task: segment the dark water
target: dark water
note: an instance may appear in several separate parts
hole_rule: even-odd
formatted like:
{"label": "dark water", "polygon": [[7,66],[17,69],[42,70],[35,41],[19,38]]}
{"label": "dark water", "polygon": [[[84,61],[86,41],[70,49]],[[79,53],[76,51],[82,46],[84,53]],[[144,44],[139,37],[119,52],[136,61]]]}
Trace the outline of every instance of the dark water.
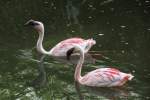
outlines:
{"label": "dark water", "polygon": [[[0,3],[0,100],[78,100],[80,94],[80,98],[84,98],[86,100],[105,100],[109,99],[122,100],[150,100],[150,57],[149,53],[150,49],[150,11],[148,10],[150,7],[150,0],[31,0],[1,0]],[[94,51],[98,51],[105,56],[105,60],[97,57],[98,61],[94,64],[88,64],[84,67],[82,72],[85,73],[96,68],[95,66],[101,67],[110,66],[114,66],[124,72],[131,73],[136,77],[134,79],[122,88],[117,89],[109,88],[93,88],[80,86],[76,88],[81,90],[77,93],[73,79],[74,67],[73,65],[62,64],[50,57],[46,57],[44,61],[44,65],[47,75],[48,84],[39,89],[35,89],[27,84],[36,78],[38,74],[37,68],[38,66],[39,55],[36,51],[35,46],[38,36],[38,34],[29,28],[26,28],[22,25],[29,19],[41,20],[44,23],[46,32],[44,42],[44,47],[48,50],[57,43],[62,40],[71,37],[94,38],[98,43],[90,50]]]}

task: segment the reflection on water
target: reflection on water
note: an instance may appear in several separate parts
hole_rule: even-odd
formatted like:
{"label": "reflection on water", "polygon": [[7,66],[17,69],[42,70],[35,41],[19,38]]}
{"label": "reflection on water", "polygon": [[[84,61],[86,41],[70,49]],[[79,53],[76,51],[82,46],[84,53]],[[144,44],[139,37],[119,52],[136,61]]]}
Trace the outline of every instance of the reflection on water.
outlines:
{"label": "reflection on water", "polygon": [[[31,99],[34,98],[38,98],[38,94],[40,95],[42,94],[43,95],[42,98],[52,98],[53,96],[53,99],[60,98],[65,97],[63,98],[75,100],[79,98],[81,99],[79,100],[88,100],[93,99],[97,100],[102,99],[116,99],[118,100],[131,98],[133,99],[137,98],[141,98],[140,94],[137,93],[134,89],[138,88],[130,85],[135,84],[136,79],[132,82],[129,84],[128,84],[121,88],[105,88],[87,87],[82,87],[75,83],[75,87],[74,84],[74,79],[72,78],[74,74],[74,66],[63,64],[60,62],[49,57],[45,58],[44,57],[45,61],[44,62],[42,57],[41,60],[35,60],[34,55],[32,55],[31,51],[25,50],[27,51],[21,50],[20,53],[21,53],[18,57],[24,61],[31,62],[29,63],[33,62],[40,66],[41,67],[45,67],[46,69],[48,80],[44,87],[42,86],[40,90],[35,90],[27,85],[28,88],[23,91],[24,92],[18,95],[21,95],[20,98],[25,98],[27,97]],[[108,58],[103,61],[105,59],[97,60],[96,61],[96,65],[102,65],[98,67],[105,67],[109,62],[109,64],[113,63],[117,64],[119,62],[116,62]],[[33,87],[40,86],[43,82],[46,77],[47,76],[38,77],[41,75],[35,75],[35,77],[34,78],[30,80],[30,82],[34,79],[36,80],[36,82],[34,81]],[[95,69],[95,66],[92,68],[91,64],[87,64],[86,70],[90,70]],[[44,94],[47,90],[48,94]],[[49,94],[51,94],[50,96],[46,96]],[[132,72],[132,69],[131,71],[127,70],[127,71]],[[95,52],[93,53],[99,53],[97,52],[93,51]],[[105,52],[103,53],[107,53],[109,52]],[[48,62],[51,61],[52,63]],[[38,72],[37,72],[38,74],[40,73]],[[79,97],[77,95],[78,93]],[[80,89],[81,87],[81,91]],[[24,94],[25,92],[25,96]]]}
{"label": "reflection on water", "polygon": [[[67,0],[66,11],[67,11],[66,15],[67,14],[69,22],[71,22],[74,24],[79,24],[78,18],[77,17],[79,14],[79,8],[78,8],[73,5],[73,1]],[[72,23],[70,23],[70,24],[71,24]]]}
{"label": "reflection on water", "polygon": [[[39,75],[38,68],[40,62],[39,58],[40,58],[34,47],[38,36],[38,34],[28,29],[24,28],[23,24],[30,19],[40,20],[44,23],[46,34],[45,32],[44,47],[48,50],[57,43],[67,38],[72,37],[94,38],[98,43],[92,48],[92,51],[99,51],[94,53],[94,55],[86,57],[90,59],[83,68],[83,74],[92,70],[97,66],[99,67],[112,66],[124,72],[131,73],[136,77],[122,89],[106,89],[86,87],[80,86],[80,92],[85,100],[103,100],[117,98],[117,99],[138,100],[149,100],[150,98],[149,94],[150,88],[150,66],[150,57],[149,53],[150,49],[149,42],[150,44],[150,21],[149,17],[150,13],[148,9],[150,5],[149,0],[109,0],[72,0],[27,0],[0,0],[0,14],[1,18],[0,23],[0,71],[0,100],[54,100],[58,99],[69,100],[79,100],[78,94],[74,85],[74,81],[73,77],[74,73],[74,65],[77,61],[78,58],[72,58],[72,62],[68,64],[62,63],[56,58],[48,57],[44,58],[43,65],[45,69],[46,73],[47,84],[43,87],[37,89],[32,87],[27,84],[32,82]],[[92,65],[90,62],[92,57],[97,58]],[[39,80],[34,83],[40,83]]]}
{"label": "reflection on water", "polygon": [[[88,93],[99,96],[99,98],[103,99],[106,98],[104,99],[118,100],[127,99],[129,98],[134,94],[134,96],[138,96],[135,98],[139,98],[138,95],[139,94],[134,93],[130,92],[133,90],[129,89],[131,88],[126,86],[124,87],[120,87],[106,88],[102,88],[98,87],[100,88],[96,87],[85,87],[88,92]],[[76,90],[79,96],[80,100],[84,100],[84,97],[85,99],[87,94],[84,92],[82,93],[80,89],[80,85],[76,82],[75,83]]]}
{"label": "reflection on water", "polygon": [[36,88],[44,87],[45,86],[47,81],[46,74],[46,73],[43,62],[45,57],[47,56],[44,55],[42,56],[41,56],[39,64],[38,69],[39,74],[36,79],[35,78],[31,84],[31,86],[32,86]]}

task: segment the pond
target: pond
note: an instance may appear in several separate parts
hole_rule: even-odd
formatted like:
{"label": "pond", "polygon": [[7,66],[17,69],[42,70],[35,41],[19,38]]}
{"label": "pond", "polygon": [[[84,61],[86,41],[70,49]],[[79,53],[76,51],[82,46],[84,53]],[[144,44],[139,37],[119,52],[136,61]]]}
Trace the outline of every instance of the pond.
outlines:
{"label": "pond", "polygon": [[[149,63],[150,57],[149,53],[150,49],[150,13],[148,9],[150,6],[150,2],[146,0],[78,0],[10,0],[1,0],[0,3],[0,56],[0,100],[77,100],[81,99],[86,100],[107,100],[111,99],[116,100],[150,100],[150,61]],[[101,88],[80,86],[74,82],[74,73],[75,65],[61,62],[52,57],[46,56],[44,59],[43,63],[46,73],[47,82],[43,87],[35,88],[29,84],[38,76],[38,72],[39,60],[41,56],[36,50],[35,46],[37,41],[38,35],[33,29],[24,27],[24,23],[31,19],[38,20],[43,22],[45,27],[45,35],[43,44],[47,51],[62,40],[72,37],[92,38],[96,40],[96,44],[91,49],[93,57],[96,59],[95,63],[86,63],[82,70],[82,75],[97,68],[101,68],[110,66],[127,73],[131,73],[134,75],[134,79],[121,88]]]}

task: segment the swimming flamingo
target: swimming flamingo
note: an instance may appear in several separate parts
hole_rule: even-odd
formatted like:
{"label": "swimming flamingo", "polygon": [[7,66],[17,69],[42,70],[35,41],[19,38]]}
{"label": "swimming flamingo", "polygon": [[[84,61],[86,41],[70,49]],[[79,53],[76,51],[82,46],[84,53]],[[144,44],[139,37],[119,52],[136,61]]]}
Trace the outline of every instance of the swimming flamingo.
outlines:
{"label": "swimming flamingo", "polygon": [[[73,45],[76,44],[80,45],[82,48],[83,50],[84,48],[84,53],[87,53],[92,46],[96,44],[96,41],[92,39],[87,39],[87,40],[80,38],[71,38],[64,40],[60,42],[49,51],[47,51],[44,49],[42,44],[44,36],[44,26],[42,22],[37,21],[33,20],[28,20],[30,21],[27,21],[25,25],[29,25],[33,27],[39,34],[39,36],[36,47],[38,52],[42,53],[43,54],[57,57],[60,56],[66,56],[67,51],[71,49],[72,47],[73,49]],[[69,56],[67,59],[69,60]]]}
{"label": "swimming flamingo", "polygon": [[113,68],[100,68],[90,72],[83,76],[81,76],[81,73],[82,65],[84,62],[84,49],[80,47],[82,46],[76,45],[73,47],[75,48],[71,50],[74,51],[75,51],[80,53],[80,60],[79,60],[77,65],[75,71],[74,77],[77,82],[83,85],[89,86],[100,87],[112,87],[121,86],[127,82],[127,81],[133,79],[131,78],[135,77],[130,74],[125,73],[121,72],[117,69]]}

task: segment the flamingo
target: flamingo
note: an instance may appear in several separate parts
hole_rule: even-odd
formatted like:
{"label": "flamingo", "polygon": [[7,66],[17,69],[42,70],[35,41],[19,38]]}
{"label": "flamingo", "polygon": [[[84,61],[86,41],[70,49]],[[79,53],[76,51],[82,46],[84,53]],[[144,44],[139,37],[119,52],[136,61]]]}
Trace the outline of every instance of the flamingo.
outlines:
{"label": "flamingo", "polygon": [[75,45],[73,49],[69,49],[73,51],[71,52],[79,52],[80,54],[80,58],[77,64],[75,71],[74,77],[76,82],[81,83],[79,84],[87,86],[100,87],[116,87],[124,85],[128,80],[132,80],[132,79],[134,76],[130,74],[124,73],[118,70],[119,69],[111,68],[100,68],[92,71],[83,76],[81,76],[81,72],[82,66],[84,62],[84,49],[80,47],[82,46],[76,45]]}
{"label": "flamingo", "polygon": [[[40,52],[42,54],[51,56],[58,57],[66,56],[67,51],[71,49],[72,47],[73,49],[73,45],[76,44],[80,45],[84,50],[84,53],[87,53],[90,49],[92,46],[96,44],[96,41],[92,39],[88,39],[86,40],[81,38],[75,37],[76,38],[71,38],[64,40],[60,42],[49,51],[47,51],[44,49],[42,44],[44,36],[44,26],[42,22],[33,20],[32,19],[28,21],[24,24],[27,25],[32,26],[39,34],[39,36],[36,47],[38,52]],[[68,55],[67,60],[69,60],[69,56]]]}

